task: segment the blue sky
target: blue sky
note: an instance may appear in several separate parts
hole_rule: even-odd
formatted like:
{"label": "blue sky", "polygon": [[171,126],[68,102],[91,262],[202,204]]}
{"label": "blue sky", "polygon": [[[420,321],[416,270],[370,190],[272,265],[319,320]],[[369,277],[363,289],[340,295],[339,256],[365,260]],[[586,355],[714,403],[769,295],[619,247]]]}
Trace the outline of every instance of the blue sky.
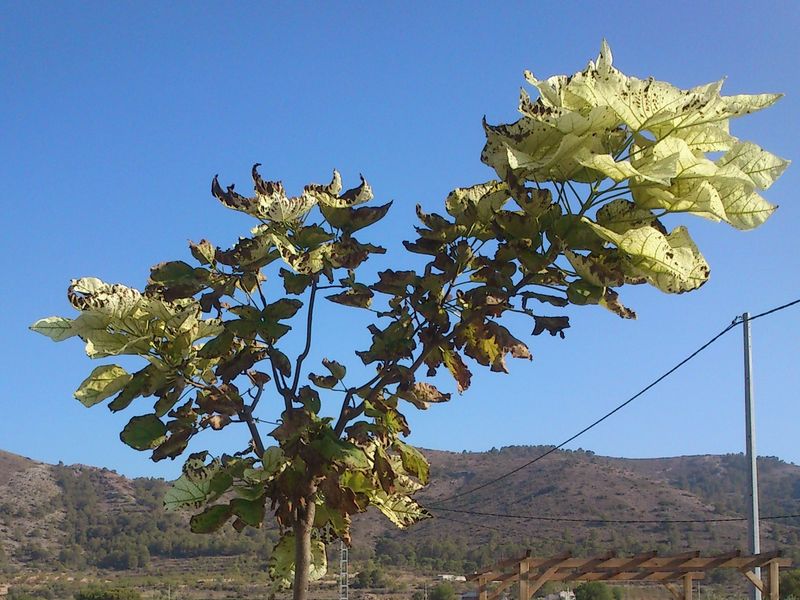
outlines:
{"label": "blue sky", "polygon": [[[776,2],[757,9],[750,2],[269,3],[71,3],[20,2],[4,4],[0,21],[0,172],[5,183],[2,238],[4,367],[0,385],[0,448],[49,462],[79,462],[112,468],[129,475],[176,475],[179,463],[155,463],[118,441],[118,432],[135,412],[112,415],[101,406],[86,410],[71,395],[93,366],[77,341],[55,344],[26,330],[36,318],[71,312],[64,293],[71,277],[90,276],[142,287],[152,263],[189,257],[186,241],[205,237],[224,247],[248,230],[248,220],[219,206],[208,193],[212,175],[248,190],[250,164],[261,161],[264,176],[283,179],[290,191],[339,169],[348,185],[364,172],[380,200],[395,199],[394,208],[373,238],[391,249],[386,264],[409,264],[399,242],[412,236],[415,203],[439,212],[450,189],[490,179],[494,174],[478,160],[483,143],[482,115],[492,122],[513,121],[524,68],[542,76],[575,72],[596,56],[602,37],[610,42],[617,66],[627,74],[656,77],[687,87],[726,77],[726,93],[784,92],[787,96],[770,110],[733,123],[733,133],[792,160],[800,156],[800,75],[797,68],[800,3]],[[510,444],[557,444],[647,384],[746,310],[756,313],[800,296],[796,231],[800,222],[798,167],[792,166],[766,196],[782,208],[760,230],[744,233],[691,217],[684,219],[712,267],[712,280],[698,292],[672,298],[652,289],[624,290],[623,300],[639,312],[638,322],[623,321],[597,307],[573,309],[567,339],[530,337],[533,362],[513,361],[510,376],[477,371],[472,389],[452,403],[410,416],[413,443],[429,448],[483,450]],[[571,445],[609,455],[637,457],[742,451],[744,444],[741,331],[737,328],[667,381]],[[792,308],[753,323],[759,453],[799,463],[798,346],[800,308]],[[368,337],[342,306],[325,311],[312,360],[329,356],[352,362]],[[240,449],[247,434],[231,429],[198,441],[217,449]]]}

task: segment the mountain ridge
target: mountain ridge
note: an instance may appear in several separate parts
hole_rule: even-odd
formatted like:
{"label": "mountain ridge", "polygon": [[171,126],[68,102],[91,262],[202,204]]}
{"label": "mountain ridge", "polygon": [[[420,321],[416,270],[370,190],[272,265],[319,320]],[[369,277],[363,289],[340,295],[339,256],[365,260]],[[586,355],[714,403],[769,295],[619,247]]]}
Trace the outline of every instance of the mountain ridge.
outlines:
{"label": "mountain ridge", "polygon": [[[746,498],[747,460],[740,454],[632,459],[599,456],[589,451],[555,451],[527,467],[519,468],[551,450],[552,446],[511,446],[486,452],[423,450],[431,463],[431,482],[416,498],[437,517],[404,531],[396,530],[376,512],[353,519],[354,558],[373,558],[389,564],[470,570],[492,562],[499,556],[529,549],[540,555],[570,550],[578,554],[656,550],[661,552],[746,550]],[[50,568],[94,566],[111,569],[148,568],[152,560],[249,555],[266,559],[277,534],[271,527],[241,535],[226,530],[210,537],[189,534],[185,515],[164,512],[160,503],[167,484],[160,479],[128,478],[103,468],[81,465],[51,465],[0,450],[0,567],[21,570],[44,566]],[[800,467],[773,457],[759,457],[762,516],[800,514]],[[800,518],[762,522],[762,550],[780,548],[800,557]],[[514,473],[486,486],[505,473]]]}

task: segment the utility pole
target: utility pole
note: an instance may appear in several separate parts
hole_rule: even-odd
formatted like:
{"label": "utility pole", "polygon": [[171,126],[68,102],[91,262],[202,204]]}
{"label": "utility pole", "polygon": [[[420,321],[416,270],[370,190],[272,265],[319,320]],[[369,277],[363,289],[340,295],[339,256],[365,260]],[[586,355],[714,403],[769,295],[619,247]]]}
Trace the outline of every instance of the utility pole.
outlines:
{"label": "utility pole", "polygon": [[[745,312],[742,316],[744,343],[745,408],[746,422],[746,454],[749,465],[750,493],[750,512],[748,516],[749,553],[754,554],[760,554],[759,508],[758,495],[757,458],[755,439],[755,410],[753,390],[752,367],[752,358],[750,332],[749,313]],[[761,600],[761,591],[753,585],[750,591],[750,600]],[[761,575],[761,567],[755,567],[754,573],[759,579]]]}

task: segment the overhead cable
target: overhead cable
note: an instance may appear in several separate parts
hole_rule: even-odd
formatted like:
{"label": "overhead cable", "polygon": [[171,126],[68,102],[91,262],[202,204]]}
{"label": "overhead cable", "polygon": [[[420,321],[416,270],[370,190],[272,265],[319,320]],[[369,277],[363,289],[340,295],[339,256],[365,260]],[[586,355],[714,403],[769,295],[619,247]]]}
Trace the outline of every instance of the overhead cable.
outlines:
{"label": "overhead cable", "polygon": [[[606,524],[633,524],[708,523],[717,523],[747,521],[747,517],[723,517],[699,519],[616,519],[561,517],[553,517],[537,515],[510,514],[485,512],[462,509],[435,508],[434,510],[477,516],[525,520],[534,520],[556,522],[591,523]],[[778,520],[800,518],[800,514],[761,516],[759,520]]]}
{"label": "overhead cable", "polygon": [[[671,375],[725,335],[734,328],[742,323],[741,317],[735,317],[731,323],[708,341],[631,397],[601,417],[572,436],[529,461],[499,476],[472,488],[452,495],[429,505],[435,508],[446,502],[471,494],[490,486],[530,466],[560,449],[595,427],[628,405]],[[749,317],[750,321],[775,313],[800,303],[800,299],[795,300]]]}

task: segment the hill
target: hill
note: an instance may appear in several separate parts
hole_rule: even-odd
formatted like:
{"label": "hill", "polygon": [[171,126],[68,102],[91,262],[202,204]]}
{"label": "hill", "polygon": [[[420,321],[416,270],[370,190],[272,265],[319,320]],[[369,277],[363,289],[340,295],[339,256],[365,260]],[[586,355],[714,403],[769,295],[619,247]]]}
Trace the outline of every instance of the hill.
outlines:
{"label": "hill", "polygon": [[[630,553],[645,550],[677,552],[691,548],[714,552],[746,547],[746,522],[713,520],[743,517],[746,504],[746,461],[742,455],[698,456],[657,459],[629,459],[602,457],[583,451],[557,451],[542,460],[474,493],[464,493],[523,465],[548,449],[543,447],[510,447],[483,453],[425,451],[432,465],[432,484],[418,497],[437,517],[406,531],[398,531],[380,516],[368,513],[354,523],[354,559],[373,558],[389,565],[437,570],[470,571],[529,548],[539,555],[569,550],[585,554],[606,552],[611,549]],[[106,469],[77,465],[49,465],[0,451],[0,570],[23,572],[31,569],[88,568],[116,569],[189,568],[187,559],[266,561],[277,533],[269,528],[238,534],[231,528],[208,537],[188,533],[185,515],[164,512],[160,503],[168,484],[158,479],[128,479]],[[762,515],[800,514],[800,467],[771,457],[759,459]],[[762,549],[779,547],[800,553],[800,519],[762,522]]]}

